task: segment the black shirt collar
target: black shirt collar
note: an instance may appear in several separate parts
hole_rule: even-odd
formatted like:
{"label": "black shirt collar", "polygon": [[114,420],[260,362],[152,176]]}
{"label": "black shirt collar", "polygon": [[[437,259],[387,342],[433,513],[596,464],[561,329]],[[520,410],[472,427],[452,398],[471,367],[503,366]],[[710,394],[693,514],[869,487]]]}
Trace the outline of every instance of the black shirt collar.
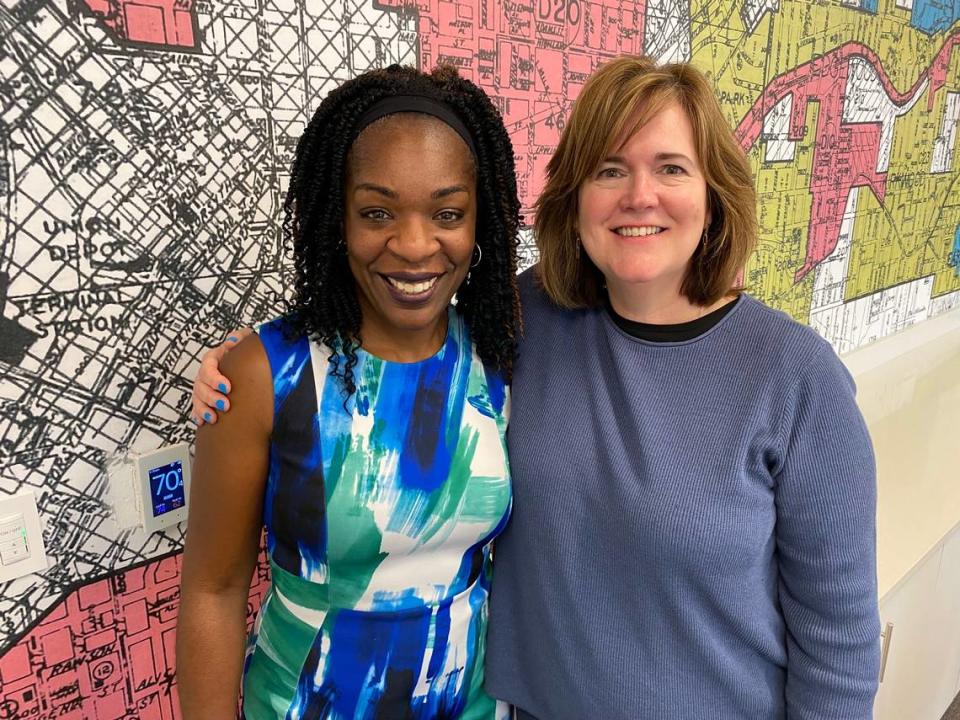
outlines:
{"label": "black shirt collar", "polygon": [[613,309],[608,296],[605,300],[606,310],[615,324],[626,333],[638,339],[653,342],[679,342],[693,339],[703,334],[713,327],[735,307],[740,300],[739,295],[736,299],[699,318],[688,322],[676,324],[653,324],[634,321],[621,316]]}

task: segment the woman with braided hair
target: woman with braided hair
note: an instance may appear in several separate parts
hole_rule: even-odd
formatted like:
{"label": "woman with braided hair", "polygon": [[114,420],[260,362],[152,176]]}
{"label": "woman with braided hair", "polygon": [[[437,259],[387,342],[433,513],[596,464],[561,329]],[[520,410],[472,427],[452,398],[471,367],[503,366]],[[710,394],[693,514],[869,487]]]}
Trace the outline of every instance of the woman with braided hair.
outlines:
{"label": "woman with braided hair", "polygon": [[[482,688],[491,544],[510,516],[511,491],[505,441],[510,377],[519,324],[516,260],[519,215],[512,149],[502,119],[484,93],[447,67],[429,74],[396,66],[363,74],[329,94],[299,140],[285,207],[284,236],[294,246],[295,284],[291,311],[241,340],[221,365],[235,381],[229,416],[198,431],[178,633],[178,685],[184,720],[234,717],[242,678],[242,715],[250,720],[270,718],[495,719],[499,709]],[[243,652],[248,587],[258,550],[261,526],[265,526],[272,584]]]}

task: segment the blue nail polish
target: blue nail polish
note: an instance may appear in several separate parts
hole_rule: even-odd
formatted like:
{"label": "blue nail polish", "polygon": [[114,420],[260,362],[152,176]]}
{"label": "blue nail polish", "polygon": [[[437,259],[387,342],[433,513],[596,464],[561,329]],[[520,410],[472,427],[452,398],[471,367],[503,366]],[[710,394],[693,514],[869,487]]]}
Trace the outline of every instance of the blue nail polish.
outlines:
{"label": "blue nail polish", "polygon": [[225,411],[225,404],[223,400],[218,400],[216,401],[216,405],[217,409],[221,411]]}
{"label": "blue nail polish", "polygon": [[235,336],[229,336],[227,340],[234,343],[238,342],[240,340]]}
{"label": "blue nail polish", "polygon": [[204,415],[204,419],[208,422],[210,422],[212,420],[212,416],[209,412],[205,412]]}
{"label": "blue nail polish", "polygon": [[218,386],[218,390],[222,393],[227,394],[228,392],[226,385],[224,383],[220,383]]}

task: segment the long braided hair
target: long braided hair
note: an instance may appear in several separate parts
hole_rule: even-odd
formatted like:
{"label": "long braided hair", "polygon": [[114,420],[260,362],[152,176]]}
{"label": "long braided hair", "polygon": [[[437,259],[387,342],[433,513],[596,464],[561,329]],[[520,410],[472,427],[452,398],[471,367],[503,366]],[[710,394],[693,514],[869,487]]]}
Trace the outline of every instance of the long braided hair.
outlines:
{"label": "long braided hair", "polygon": [[447,104],[458,116],[471,134],[476,152],[478,200],[476,238],[482,249],[482,260],[469,274],[457,292],[457,312],[464,316],[480,359],[510,381],[520,324],[516,268],[520,219],[512,145],[500,115],[485,93],[450,66],[440,66],[429,74],[397,65],[368,72],[346,82],[324,98],[297,144],[289,189],[284,203],[283,240],[292,245],[295,271],[294,297],[290,306],[292,330],[305,334],[330,348],[331,373],[339,378],[347,397],[357,390],[353,372],[361,342],[361,312],[354,280],[348,265],[343,227],[345,201],[344,186],[348,155],[357,135],[356,123],[375,102],[394,95],[423,95]]}

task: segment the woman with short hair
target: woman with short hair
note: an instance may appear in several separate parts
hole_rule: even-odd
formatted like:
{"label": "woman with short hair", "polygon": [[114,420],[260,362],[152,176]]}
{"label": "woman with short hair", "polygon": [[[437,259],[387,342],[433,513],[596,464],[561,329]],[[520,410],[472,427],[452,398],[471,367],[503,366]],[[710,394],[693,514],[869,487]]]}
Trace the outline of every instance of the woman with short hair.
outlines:
{"label": "woman with short hair", "polygon": [[870,719],[880,664],[875,558],[875,474],[870,440],[854,399],[853,381],[827,342],[810,330],[737,289],[737,276],[756,241],[756,206],[750,169],[703,74],[686,64],[657,66],[648,59],[627,57],[606,63],[585,83],[550,165],[534,228],[541,259],[536,270],[520,277],[525,333],[515,368],[509,443],[515,502],[512,520],[498,541],[491,603],[487,687],[494,696],[517,705],[519,717],[559,720],[593,717],[653,720]]}

